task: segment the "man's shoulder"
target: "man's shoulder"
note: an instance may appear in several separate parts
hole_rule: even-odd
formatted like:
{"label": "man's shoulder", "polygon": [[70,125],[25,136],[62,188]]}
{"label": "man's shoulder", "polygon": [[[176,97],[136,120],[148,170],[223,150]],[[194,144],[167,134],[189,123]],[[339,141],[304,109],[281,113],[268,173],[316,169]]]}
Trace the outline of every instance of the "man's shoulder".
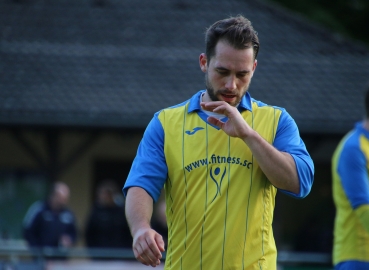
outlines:
{"label": "man's shoulder", "polygon": [[154,113],[154,118],[156,118],[160,117],[165,114],[166,115],[175,114],[184,109],[186,105],[189,101],[190,100],[187,100],[181,103],[164,108],[163,108],[158,111]]}
{"label": "man's shoulder", "polygon": [[164,109],[163,110],[175,112],[175,109],[185,108],[184,107],[192,100],[190,99],[187,100],[182,102],[175,105],[173,105]]}
{"label": "man's shoulder", "polygon": [[27,227],[34,221],[36,217],[42,214],[42,212],[44,212],[46,208],[46,203],[43,201],[36,201],[30,206],[24,218],[23,223],[25,227]]}
{"label": "man's shoulder", "polygon": [[188,112],[194,111],[195,110],[200,109],[200,104],[199,100],[200,96],[204,91],[205,90],[201,90],[194,94],[193,96],[186,100],[180,103],[164,108],[157,112],[156,113],[157,116],[163,113],[168,114],[166,113],[173,114],[174,114],[182,111],[187,108]]}
{"label": "man's shoulder", "polygon": [[343,139],[344,148],[345,147],[355,147],[359,148],[360,140],[361,134],[362,136],[362,131],[358,128],[354,128],[347,133]]}
{"label": "man's shoulder", "polygon": [[359,129],[355,128],[351,130],[341,139],[341,141],[339,144],[336,149],[336,152],[340,154],[340,156],[344,156],[349,157],[352,162],[353,158],[364,157],[365,155],[364,153],[368,150],[369,152],[369,149],[365,148],[361,143],[360,139],[362,135],[362,133]]}
{"label": "man's shoulder", "polygon": [[42,200],[38,200],[40,201],[35,201],[29,208],[30,211],[37,212],[41,212],[45,210],[46,210],[47,207],[47,203],[44,201]]}
{"label": "man's shoulder", "polygon": [[287,112],[285,108],[279,106],[273,105],[268,104],[262,101],[251,98],[252,113],[256,116],[260,116],[264,119],[268,119],[271,121],[277,121],[281,126],[279,127],[284,127],[287,125],[293,125],[294,121],[291,115]]}
{"label": "man's shoulder", "polygon": [[251,101],[253,110],[256,109],[265,109],[274,110],[278,110],[282,112],[286,112],[286,109],[282,107],[274,105],[269,104],[262,101],[251,98]]}

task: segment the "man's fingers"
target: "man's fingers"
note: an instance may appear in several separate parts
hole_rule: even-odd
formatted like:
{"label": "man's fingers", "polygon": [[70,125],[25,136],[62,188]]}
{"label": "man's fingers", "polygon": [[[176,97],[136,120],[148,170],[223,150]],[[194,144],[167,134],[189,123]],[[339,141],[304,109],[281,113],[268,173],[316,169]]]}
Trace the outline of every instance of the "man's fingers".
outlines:
{"label": "man's fingers", "polygon": [[146,239],[146,243],[148,244],[148,249],[147,251],[152,259],[157,258],[155,259],[160,259],[162,258],[162,254],[161,253],[160,248],[157,243],[156,239],[158,236],[161,237],[160,235],[156,234],[156,235],[153,242],[153,240],[152,238]]}
{"label": "man's fingers", "polygon": [[143,264],[147,266],[149,266],[150,265],[148,260],[147,259],[146,257],[145,259],[143,255],[142,257],[142,252],[139,251],[135,248],[133,248],[133,251],[136,259]]}
{"label": "man's fingers", "polygon": [[222,127],[224,123],[216,118],[212,117],[208,117],[207,120],[210,124],[217,126],[220,128],[222,128]]}
{"label": "man's fingers", "polygon": [[145,253],[145,250],[139,251],[136,249],[134,252],[136,259],[143,264],[147,266],[149,266],[149,265],[154,267],[160,264],[160,260],[156,258],[153,258],[153,259]]}
{"label": "man's fingers", "polygon": [[162,251],[164,251],[164,242],[161,235],[155,231],[151,229],[144,229],[137,232],[134,238],[133,245],[133,249],[136,259],[145,265],[150,265],[154,267],[160,264],[160,260],[162,257]]}
{"label": "man's fingers", "polygon": [[202,105],[203,109],[217,113],[225,115],[228,117],[233,112],[231,111],[236,109],[232,106],[225,102],[210,102],[208,103],[202,103]]}
{"label": "man's fingers", "polygon": [[165,244],[162,236],[158,234],[155,236],[155,240],[158,247],[161,252],[164,252],[165,250]]}
{"label": "man's fingers", "polygon": [[156,242],[151,240],[151,238],[147,238],[145,239],[137,242],[135,245],[133,250],[136,258],[140,262],[145,265],[150,265],[154,267],[160,264],[160,260],[162,257],[162,255],[160,251],[160,247],[157,246]]}

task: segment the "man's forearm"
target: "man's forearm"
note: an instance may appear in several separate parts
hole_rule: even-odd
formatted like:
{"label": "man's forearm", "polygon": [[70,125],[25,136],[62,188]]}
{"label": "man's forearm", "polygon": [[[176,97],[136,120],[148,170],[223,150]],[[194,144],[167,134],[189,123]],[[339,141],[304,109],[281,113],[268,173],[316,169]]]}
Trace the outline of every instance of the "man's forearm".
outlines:
{"label": "man's forearm", "polygon": [[153,200],[151,196],[143,189],[139,187],[130,187],[127,193],[125,211],[127,220],[133,237],[137,231],[142,228],[150,228],[150,222],[153,212]]}
{"label": "man's forearm", "polygon": [[243,139],[248,146],[252,152],[260,167],[269,180],[275,187],[289,191],[298,194],[300,189],[299,180],[296,167],[295,162],[293,158],[289,153],[281,152],[275,148],[264,139],[256,132],[253,132],[250,136]]}

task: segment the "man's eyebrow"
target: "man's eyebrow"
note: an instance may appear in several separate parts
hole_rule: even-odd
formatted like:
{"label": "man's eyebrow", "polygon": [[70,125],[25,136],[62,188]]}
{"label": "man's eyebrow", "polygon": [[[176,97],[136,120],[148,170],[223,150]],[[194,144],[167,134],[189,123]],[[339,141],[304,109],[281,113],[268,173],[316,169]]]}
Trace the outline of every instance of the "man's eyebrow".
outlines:
{"label": "man's eyebrow", "polygon": [[[230,71],[230,70],[224,67],[220,66],[219,67],[215,67],[215,69],[225,71]],[[251,71],[245,70],[241,70],[239,71],[235,72],[237,73],[248,73]]]}
{"label": "man's eyebrow", "polygon": [[222,70],[226,70],[226,71],[230,70],[224,67],[220,66],[219,67],[215,67],[215,69]]}

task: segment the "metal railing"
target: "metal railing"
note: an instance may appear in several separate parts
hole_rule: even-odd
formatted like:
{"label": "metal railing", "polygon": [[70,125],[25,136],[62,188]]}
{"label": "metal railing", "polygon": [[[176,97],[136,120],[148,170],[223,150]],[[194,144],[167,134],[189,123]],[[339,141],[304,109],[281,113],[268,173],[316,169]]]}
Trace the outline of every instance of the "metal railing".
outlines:
{"label": "metal railing", "polygon": [[[66,260],[81,259],[104,260],[120,260],[135,261],[134,252],[129,248],[120,249],[112,248],[86,248],[82,247],[64,248],[52,248],[48,247],[35,249],[31,249],[24,246],[0,245],[0,261],[4,262],[17,263],[17,262],[30,260],[42,263],[48,260],[62,259]],[[282,269],[295,266],[314,267],[326,267],[323,269],[332,269],[331,254],[322,253],[279,251],[277,259],[278,264]],[[163,262],[165,259],[165,252],[163,255]]]}

